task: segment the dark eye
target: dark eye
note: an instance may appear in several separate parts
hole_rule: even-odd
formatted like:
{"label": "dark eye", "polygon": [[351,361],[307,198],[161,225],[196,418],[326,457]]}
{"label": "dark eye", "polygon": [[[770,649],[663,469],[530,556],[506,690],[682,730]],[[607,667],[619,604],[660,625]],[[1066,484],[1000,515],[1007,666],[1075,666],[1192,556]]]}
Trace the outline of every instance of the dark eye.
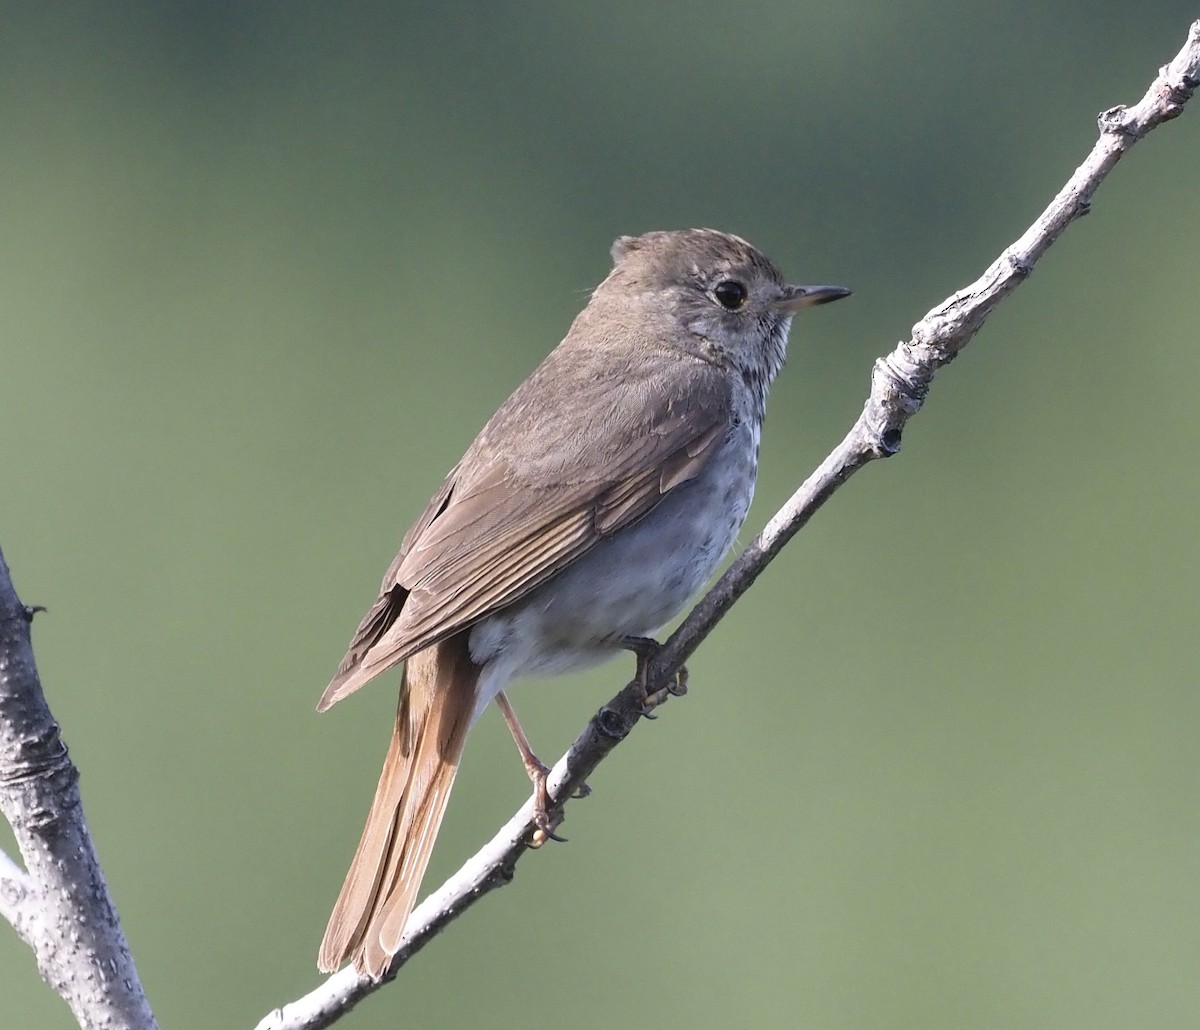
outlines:
{"label": "dark eye", "polygon": [[748,291],[742,283],[732,280],[722,280],[713,289],[713,297],[725,308],[732,311],[741,308],[746,302],[748,295]]}

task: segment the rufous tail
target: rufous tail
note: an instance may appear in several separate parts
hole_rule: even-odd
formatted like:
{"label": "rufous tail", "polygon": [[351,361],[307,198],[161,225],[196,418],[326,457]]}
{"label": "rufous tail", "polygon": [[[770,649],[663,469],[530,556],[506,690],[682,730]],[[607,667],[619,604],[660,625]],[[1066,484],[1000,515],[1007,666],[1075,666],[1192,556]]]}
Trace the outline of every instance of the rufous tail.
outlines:
{"label": "rufous tail", "polygon": [[358,972],[380,980],[400,946],[401,936],[416,899],[453,784],[474,710],[480,669],[471,661],[463,632],[412,656],[406,663],[395,728],[364,831],[331,916],[319,952],[318,967],[332,973],[351,957]]}

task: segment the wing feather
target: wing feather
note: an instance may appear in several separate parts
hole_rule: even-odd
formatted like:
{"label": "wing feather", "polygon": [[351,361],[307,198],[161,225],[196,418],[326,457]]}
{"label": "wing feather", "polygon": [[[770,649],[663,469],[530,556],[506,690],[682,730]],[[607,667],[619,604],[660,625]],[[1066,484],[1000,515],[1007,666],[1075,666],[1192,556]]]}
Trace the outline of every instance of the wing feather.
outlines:
{"label": "wing feather", "polygon": [[[606,387],[602,376],[575,377],[587,385],[582,396],[567,397],[549,388],[545,373],[562,348],[522,385],[491,420],[408,533],[381,586],[380,596],[363,620],[340,667],[318,706],[323,710],[391,666],[519,600],[603,539],[644,517],[667,494],[700,474],[733,424],[730,386],[719,369],[700,361],[631,383],[627,390],[602,393],[610,409],[598,419],[581,422],[581,411],[605,411],[585,390]],[[536,436],[527,424],[537,419]],[[573,355],[577,367],[587,356]]]}

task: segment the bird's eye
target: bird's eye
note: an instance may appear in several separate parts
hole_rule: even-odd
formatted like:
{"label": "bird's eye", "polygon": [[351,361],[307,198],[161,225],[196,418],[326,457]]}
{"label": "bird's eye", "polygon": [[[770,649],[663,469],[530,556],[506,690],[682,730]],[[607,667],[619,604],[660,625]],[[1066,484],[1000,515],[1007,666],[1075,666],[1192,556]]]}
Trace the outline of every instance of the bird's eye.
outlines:
{"label": "bird's eye", "polygon": [[728,310],[732,311],[740,308],[746,303],[749,293],[743,284],[734,280],[722,280],[713,289],[713,295],[719,304]]}

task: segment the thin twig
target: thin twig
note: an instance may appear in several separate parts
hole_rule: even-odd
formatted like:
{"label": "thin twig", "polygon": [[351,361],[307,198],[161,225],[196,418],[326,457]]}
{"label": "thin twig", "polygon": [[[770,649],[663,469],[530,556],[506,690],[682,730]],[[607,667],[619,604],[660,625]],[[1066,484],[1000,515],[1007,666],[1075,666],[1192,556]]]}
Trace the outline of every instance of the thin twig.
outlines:
{"label": "thin twig", "polygon": [[4,852],[0,850],[0,915],[12,925],[22,940],[31,947],[35,946],[32,925],[38,914],[38,901],[32,879]]}
{"label": "thin twig", "polygon": [[[875,363],[869,397],[854,427],[703,598],[649,664],[649,689],[661,689],[673,680],[675,673],[790,539],[848,477],[874,459],[897,453],[904,424],[921,406],[935,374],[969,342],[998,303],[1028,276],[1036,262],[1073,220],[1088,212],[1093,192],[1124,153],[1150,130],[1178,115],[1200,81],[1200,23],[1192,23],[1185,47],[1159,74],[1142,100],[1132,108],[1115,107],[1099,115],[1100,136],[1091,153],[1033,225],[970,285],[937,306],[912,328],[912,338]],[[517,861],[528,848],[534,828],[532,802],[527,802],[494,838],[411,914],[404,940],[387,979],[450,922],[490,891],[510,881]],[[551,800],[560,806],[638,722],[640,709],[638,689],[631,683],[598,712],[550,774],[549,788]],[[313,992],[265,1016],[256,1030],[315,1030],[328,1026],[379,986],[347,967],[329,978]]]}
{"label": "thin twig", "polygon": [[34,951],[42,977],[66,1001],[81,1027],[156,1030],[156,1025],[109,895],[84,816],[78,788],[78,776],[42,692],[29,639],[33,610],[22,605],[12,585],[6,563],[0,553],[0,808],[12,827],[28,873],[22,874],[6,855],[0,870],[0,891],[6,898],[0,909]]}

